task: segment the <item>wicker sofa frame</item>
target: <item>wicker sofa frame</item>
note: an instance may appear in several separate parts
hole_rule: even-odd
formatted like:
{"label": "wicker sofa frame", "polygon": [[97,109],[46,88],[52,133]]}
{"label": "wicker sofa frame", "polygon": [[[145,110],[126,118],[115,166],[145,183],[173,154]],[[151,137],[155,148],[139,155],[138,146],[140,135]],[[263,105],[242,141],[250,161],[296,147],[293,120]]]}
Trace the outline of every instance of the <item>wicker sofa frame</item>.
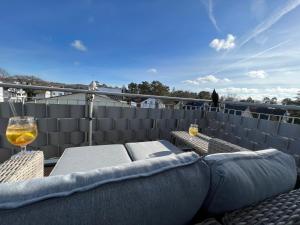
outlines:
{"label": "wicker sofa frame", "polygon": [[16,155],[15,155],[8,160],[6,161],[2,164],[0,164],[0,183],[9,182],[15,182],[30,179],[42,177],[44,176],[44,156],[42,151],[33,151],[23,154],[25,153],[20,153]]}
{"label": "wicker sofa frame", "polygon": [[219,220],[212,218],[207,219],[200,223],[195,224],[198,225],[260,225],[293,225],[300,224],[300,189],[296,189],[288,193],[281,194],[276,197],[268,199],[256,205],[250,206],[246,208],[234,211],[226,214]]}

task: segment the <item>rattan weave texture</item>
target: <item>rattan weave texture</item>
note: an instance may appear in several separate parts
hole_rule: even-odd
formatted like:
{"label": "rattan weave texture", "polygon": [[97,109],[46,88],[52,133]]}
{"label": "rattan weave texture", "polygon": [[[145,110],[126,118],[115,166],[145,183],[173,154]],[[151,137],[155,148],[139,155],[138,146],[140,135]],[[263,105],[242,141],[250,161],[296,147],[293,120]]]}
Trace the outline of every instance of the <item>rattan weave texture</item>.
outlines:
{"label": "rattan weave texture", "polygon": [[208,142],[209,142],[208,154],[220,153],[231,152],[248,151],[249,151],[248,149],[244,148],[226,141],[219,139],[215,138],[211,138]]}
{"label": "rattan weave texture", "polygon": [[206,141],[210,138],[207,136],[206,137],[208,138],[204,138],[194,137],[190,136],[188,132],[182,131],[172,131],[171,134],[172,136],[185,144],[195,150],[195,152],[196,152],[201,155],[206,155],[208,151],[208,141]]}
{"label": "rattan weave texture", "polygon": [[177,139],[195,150],[198,154],[203,155],[218,153],[230,152],[249,151],[248,149],[239,146],[220,139],[214,138],[212,138],[206,135],[200,133],[195,137],[190,136],[188,132],[184,131],[172,131],[171,134],[175,139]]}
{"label": "rattan weave texture", "polygon": [[43,177],[44,175],[44,156],[42,151],[34,151],[23,154],[19,154],[15,155],[10,159],[6,161],[2,164],[0,166],[0,183],[9,182],[13,182],[25,180],[35,178]]}
{"label": "rattan weave texture", "polygon": [[292,191],[288,193],[282,194],[274,198],[268,199],[257,205],[251,206],[241,210],[235,211],[224,216],[223,221],[224,225],[259,225],[293,225],[300,224],[300,189]]}

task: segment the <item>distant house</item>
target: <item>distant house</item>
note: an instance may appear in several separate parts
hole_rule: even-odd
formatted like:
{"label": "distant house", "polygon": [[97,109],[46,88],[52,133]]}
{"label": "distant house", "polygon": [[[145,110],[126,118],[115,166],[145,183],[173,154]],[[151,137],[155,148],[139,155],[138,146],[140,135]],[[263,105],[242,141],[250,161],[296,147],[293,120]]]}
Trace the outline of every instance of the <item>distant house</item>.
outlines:
{"label": "distant house", "polygon": [[51,91],[50,95],[52,96],[50,97],[56,97],[65,95],[65,92],[59,91]]}
{"label": "distant house", "polygon": [[242,112],[241,116],[244,117],[253,118],[253,116],[251,112],[250,107],[248,107]]}
{"label": "distant house", "polygon": [[49,98],[62,96],[65,95],[65,92],[59,91],[47,91],[40,93],[36,94],[36,98],[39,99]]}
{"label": "distant house", "polygon": [[282,122],[286,123],[290,120],[287,118],[291,115],[290,114],[287,110],[286,112],[283,116],[282,118]]}
{"label": "distant house", "polygon": [[161,100],[153,98],[149,98],[145,100],[140,103],[140,107],[143,108],[165,108],[165,104],[163,104],[163,102]]}
{"label": "distant house", "polygon": [[129,102],[130,106],[137,107],[137,103],[133,101],[131,101]]}
{"label": "distant house", "polygon": [[[21,102],[26,101],[27,97],[27,94],[25,90],[17,88],[12,88],[4,89],[2,86],[0,89],[0,102],[3,102],[9,100],[15,102]],[[20,82],[16,82],[15,80],[14,84],[20,84]]]}
{"label": "distant house", "polygon": [[[4,102],[4,91],[3,87],[0,87],[0,102]],[[0,83],[2,83],[1,81]]]}
{"label": "distant house", "polygon": [[21,89],[13,88],[9,88],[6,93],[4,91],[4,98],[6,98],[13,102],[21,102],[26,101],[27,97],[27,94],[25,90]]}

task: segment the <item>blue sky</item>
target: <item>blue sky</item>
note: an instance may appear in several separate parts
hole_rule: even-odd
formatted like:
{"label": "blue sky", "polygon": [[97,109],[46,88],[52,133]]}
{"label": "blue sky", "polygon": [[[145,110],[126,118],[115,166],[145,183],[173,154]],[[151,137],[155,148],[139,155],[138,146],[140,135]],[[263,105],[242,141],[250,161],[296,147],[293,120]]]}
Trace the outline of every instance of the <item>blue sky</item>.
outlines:
{"label": "blue sky", "polygon": [[222,94],[243,97],[253,96],[258,99],[266,96],[295,97],[300,88],[300,22],[300,0],[164,0],[72,0],[32,1],[0,0],[1,13],[0,18],[0,66],[12,74],[33,74],[47,80],[74,83],[89,83],[94,80],[113,85],[122,85],[132,82],[159,80],[177,89],[197,91],[216,89]]}

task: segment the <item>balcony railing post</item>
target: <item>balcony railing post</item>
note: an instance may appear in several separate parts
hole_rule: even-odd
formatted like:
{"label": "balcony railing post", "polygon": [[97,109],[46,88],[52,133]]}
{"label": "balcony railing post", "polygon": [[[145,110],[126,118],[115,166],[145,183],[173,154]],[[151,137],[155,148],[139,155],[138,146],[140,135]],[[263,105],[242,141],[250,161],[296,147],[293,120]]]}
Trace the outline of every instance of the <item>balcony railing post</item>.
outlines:
{"label": "balcony railing post", "polygon": [[93,103],[94,95],[92,94],[86,94],[86,116],[88,120],[88,135],[87,137],[89,146],[93,145],[92,144],[93,127]]}
{"label": "balcony railing post", "polygon": [[[93,110],[94,100],[95,94],[89,93],[87,94],[86,95],[86,112],[89,123],[88,136],[88,140],[89,146],[92,146],[93,142],[92,138],[93,136]],[[89,86],[89,90],[90,90],[94,91],[96,88],[96,83],[93,81]]]}
{"label": "balcony railing post", "polygon": [[258,113],[258,116],[257,119],[258,117],[256,127],[258,130],[260,123],[261,117],[261,113]]}
{"label": "balcony railing post", "polygon": [[280,128],[282,120],[282,116],[278,116],[278,121],[276,129],[276,133],[278,136]]}
{"label": "balcony railing post", "polygon": [[25,97],[23,97],[21,98],[22,110],[22,116],[26,115],[25,114]]}

